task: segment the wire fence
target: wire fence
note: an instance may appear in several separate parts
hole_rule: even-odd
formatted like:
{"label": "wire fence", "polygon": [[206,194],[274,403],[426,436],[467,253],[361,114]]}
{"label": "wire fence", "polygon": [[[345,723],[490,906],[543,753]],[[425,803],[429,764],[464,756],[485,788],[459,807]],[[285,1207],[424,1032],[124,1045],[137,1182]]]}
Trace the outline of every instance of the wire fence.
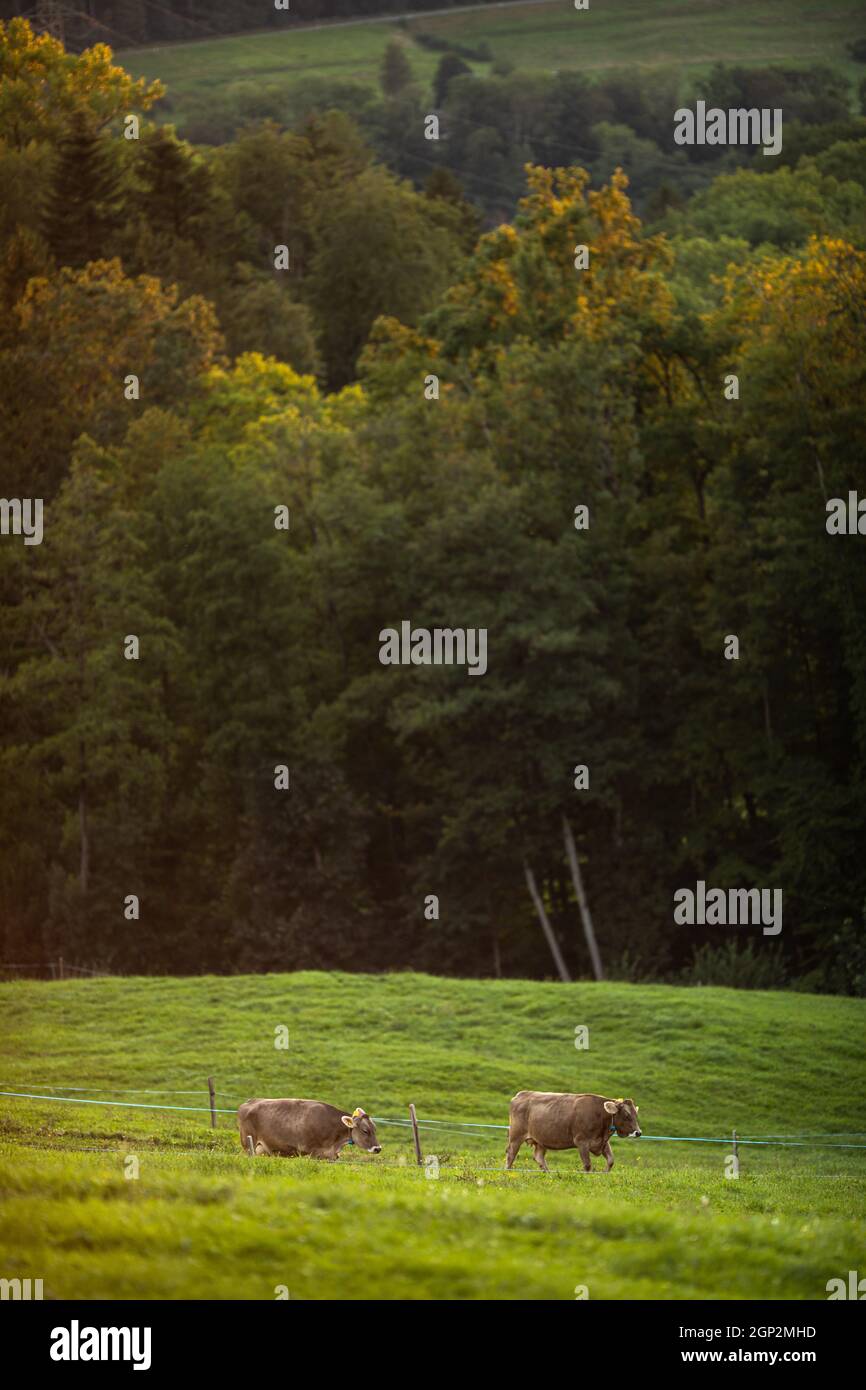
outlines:
{"label": "wire fence", "polygon": [[113,973],[102,967],[97,968],[74,965],[61,959],[57,961],[16,963],[12,962],[0,962],[0,979],[7,972],[17,972],[19,979],[21,976],[38,979],[61,980],[73,976],[84,976],[90,978],[107,977]]}
{"label": "wire fence", "polygon": [[[204,1095],[208,1093],[205,1087],[189,1090],[150,1088],[93,1088],[54,1086],[48,1083],[41,1094],[7,1089],[0,1090],[0,1096],[63,1103],[179,1112],[236,1115],[236,1109],[208,1105],[196,1106],[85,1097],[78,1094],[71,1096],[50,1095],[43,1092],[51,1089],[80,1090],[113,1090],[115,1094],[169,1094]],[[764,1147],[807,1147],[827,1149],[866,1150],[866,1143],[836,1142],[839,1138],[847,1140],[865,1137],[861,1132],[842,1132],[743,1137],[732,1130],[729,1135],[717,1137],[642,1134],[642,1143],[660,1142],[759,1146]],[[456,1133],[465,1138],[495,1137],[487,1131],[508,1131],[508,1125],[464,1120],[416,1119],[417,1128],[428,1131],[431,1139],[437,1133]],[[375,1124],[412,1129],[412,1120],[392,1117],[371,1116]]]}

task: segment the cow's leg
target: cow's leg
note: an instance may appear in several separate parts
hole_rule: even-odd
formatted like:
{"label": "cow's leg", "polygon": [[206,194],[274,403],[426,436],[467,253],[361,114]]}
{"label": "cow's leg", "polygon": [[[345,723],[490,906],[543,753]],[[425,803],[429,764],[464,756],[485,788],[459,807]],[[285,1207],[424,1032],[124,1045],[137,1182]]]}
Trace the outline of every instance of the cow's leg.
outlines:
{"label": "cow's leg", "polygon": [[575,1140],[575,1145],[578,1149],[582,1160],[584,1171],[591,1172],[591,1166],[590,1147],[588,1142]]}
{"label": "cow's leg", "polygon": [[544,1172],[549,1173],[550,1171],[546,1161],[545,1155],[546,1151],[542,1145],[534,1142],[533,1147],[533,1152],[535,1160]]}
{"label": "cow's leg", "polygon": [[612,1150],[609,1141],[606,1141],[603,1150],[603,1154],[607,1161],[605,1172],[609,1172],[614,1164],[614,1159]]}
{"label": "cow's leg", "polygon": [[262,1155],[269,1156],[271,1155],[271,1151],[268,1146],[265,1145],[263,1141],[260,1140],[256,1142],[254,1152],[257,1157]]}
{"label": "cow's leg", "polygon": [[508,1143],[506,1153],[506,1169],[510,1170],[521,1146],[524,1141],[524,1136],[514,1133],[509,1133]]}

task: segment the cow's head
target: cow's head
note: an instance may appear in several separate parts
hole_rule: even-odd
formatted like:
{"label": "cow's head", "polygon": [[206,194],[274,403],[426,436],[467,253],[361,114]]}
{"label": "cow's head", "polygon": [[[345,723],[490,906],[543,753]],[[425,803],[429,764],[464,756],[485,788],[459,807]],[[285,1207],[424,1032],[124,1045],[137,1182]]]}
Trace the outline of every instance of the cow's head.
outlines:
{"label": "cow's head", "polygon": [[375,1127],[372,1120],[361,1108],[357,1108],[351,1116],[347,1115],[342,1116],[342,1122],[351,1132],[352,1140],[357,1147],[373,1153],[381,1153],[381,1146],[378,1142]]}
{"label": "cow's head", "polygon": [[641,1137],[641,1131],[638,1120],[638,1108],[631,1099],[620,1099],[614,1100],[605,1100],[604,1109],[611,1118],[611,1122],[620,1137]]}

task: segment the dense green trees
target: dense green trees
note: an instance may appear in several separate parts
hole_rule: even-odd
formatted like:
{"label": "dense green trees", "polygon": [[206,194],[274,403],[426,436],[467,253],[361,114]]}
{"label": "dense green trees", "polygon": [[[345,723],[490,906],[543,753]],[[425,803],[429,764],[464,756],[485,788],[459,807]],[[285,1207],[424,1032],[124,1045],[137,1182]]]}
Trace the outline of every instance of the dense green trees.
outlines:
{"label": "dense green trees", "polygon": [[[605,182],[617,166],[629,175],[633,201],[641,215],[656,215],[708,185],[717,174],[747,167],[764,176],[783,166],[795,167],[804,154],[817,155],[836,142],[866,139],[866,121],[853,115],[857,102],[845,78],[821,65],[800,70],[782,66],[748,69],[718,63],[706,77],[690,79],[671,73],[614,72],[594,80],[574,70],[542,75],[504,70],[499,63],[472,71],[464,59],[482,60],[480,54],[442,40],[435,47],[445,49],[430,92],[413,83],[383,97],[362,82],[316,76],[287,85],[239,81],[228,93],[208,92],[206,100],[185,102],[188,136],[204,144],[227,143],[253,121],[268,120],[295,130],[311,109],[345,111],[392,170],[422,186],[433,170],[447,170],[462,183],[489,225],[512,216],[523,189],[523,168],[527,161],[549,167],[576,163],[590,170],[596,183]],[[674,113],[681,104],[693,105],[697,99],[738,107],[779,107],[784,112],[782,150],[771,159],[751,146],[675,145]],[[441,139],[424,139],[424,122],[432,104],[440,115]],[[416,44],[434,39],[412,30]],[[833,170],[842,181],[855,175]]]}
{"label": "dense green trees", "polygon": [[383,94],[387,97],[397,96],[412,81],[412,69],[403,45],[396,40],[391,40],[384,50],[380,70],[380,84]]}
{"label": "dense green trees", "polygon": [[[212,153],[145,126],[137,143],[96,125],[101,85],[56,132],[20,143],[0,122],[0,182],[11,193],[1,222],[0,277],[9,310],[0,324],[0,439],[4,496],[45,498],[43,544],[0,535],[0,956],[21,960],[53,953],[123,969],[192,971],[330,966],[546,974],[554,969],[526,882],[536,885],[569,972],[590,973],[564,831],[571,828],[606,970],[650,977],[700,970],[728,935],[673,924],[673,891],[691,883],[784,889],[784,930],[770,962],[744,961],[744,979],[861,991],[866,800],[866,598],[861,535],[828,535],[826,501],[864,490],[865,267],[860,143],[836,141],[775,172],[728,171],[648,233],[634,214],[621,172],[597,188],[582,168],[529,167],[517,218],[480,236],[455,177],[437,168],[422,194],[381,165],[345,114],[314,115],[292,132],[266,122]],[[488,671],[380,664],[379,633],[401,624],[487,629]],[[81,206],[120,210],[74,239],[59,211],[77,161],[101,194]],[[595,154],[619,138],[611,87],[611,118]],[[530,103],[523,110],[524,133],[545,127]],[[290,271],[274,268],[276,244],[289,245]],[[42,195],[34,212],[22,192],[28,176]],[[723,656],[729,634],[739,637],[739,660]]]}
{"label": "dense green trees", "polygon": [[441,59],[437,67],[433,87],[433,93],[434,105],[440,106],[444,103],[450,83],[455,77],[470,74],[472,70],[466,62],[456,53],[446,53]]}
{"label": "dense green trees", "polygon": [[164,287],[153,277],[128,278],[116,260],[92,262],[79,271],[66,268],[49,277],[32,278],[16,306],[6,332],[7,343],[0,349],[0,422],[6,495],[54,496],[68,469],[73,444],[82,431],[105,443],[120,438],[141,404],[170,406],[188,394],[197,374],[212,362],[222,342],[211,304],[195,296],[180,302],[176,287]]}
{"label": "dense green trees", "polygon": [[311,257],[305,293],[321,326],[321,339],[334,384],[343,384],[353,376],[355,362],[375,319],[382,314],[394,314],[411,321],[444,290],[459,261],[458,229],[460,216],[450,204],[441,199],[420,199],[408,186],[399,184],[386,171],[377,168],[366,170],[348,186],[322,196],[313,230],[315,249]]}
{"label": "dense green trees", "polygon": [[0,129],[5,143],[19,150],[34,140],[58,140],[66,131],[69,120],[77,110],[84,108],[98,128],[128,113],[146,110],[165,92],[161,82],[134,81],[122,68],[112,62],[112,50],[99,41],[81,55],[65,50],[62,44],[48,35],[35,34],[26,20],[12,17],[7,25],[0,21]]}
{"label": "dense green trees", "polygon": [[80,268],[92,259],[94,248],[108,248],[119,225],[118,205],[119,197],[118,178],[110,150],[96,130],[88,114],[79,109],[71,116],[66,132],[59,141],[58,153],[52,174],[44,221],[45,239],[59,265]]}
{"label": "dense green trees", "polygon": [[[147,108],[159,92],[159,84],[133,84],[103,48],[71,58],[55,41],[33,35],[25,21],[15,21],[0,32],[0,66],[18,95],[15,108],[0,109],[0,291],[8,312],[0,336],[16,337],[16,305],[31,278],[50,276],[55,267],[83,268],[89,262],[119,258],[128,276],[157,276],[183,299],[203,297],[215,306],[230,354],[262,350],[337,385],[352,377],[356,357],[377,313],[395,313],[410,321],[435,301],[471,240],[477,223],[453,179],[418,192],[380,165],[372,170],[373,152],[352,122],[340,112],[311,113],[290,133],[269,121],[252,127],[228,147],[202,152],[177,136],[173,128],[142,125],[138,138],[129,139],[124,117]],[[277,267],[277,247],[288,247],[289,267]],[[356,238],[352,229],[360,218],[367,234]]]}

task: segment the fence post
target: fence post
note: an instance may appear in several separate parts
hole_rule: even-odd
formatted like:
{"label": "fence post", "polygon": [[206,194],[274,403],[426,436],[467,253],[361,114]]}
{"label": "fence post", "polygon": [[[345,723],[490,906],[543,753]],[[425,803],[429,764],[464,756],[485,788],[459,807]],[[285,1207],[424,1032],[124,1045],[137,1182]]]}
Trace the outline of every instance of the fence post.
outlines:
{"label": "fence post", "polygon": [[738,1151],[737,1132],[734,1128],[732,1132],[733,1154],[738,1169]]}
{"label": "fence post", "polygon": [[423,1166],[423,1160],[418,1129],[415,1106],[414,1103],[409,1103],[409,1112],[413,1133],[413,1137],[416,1160],[419,1166]]}
{"label": "fence post", "polygon": [[59,957],[58,966],[59,978],[62,980],[64,977],[64,964],[63,957],[61,956]]}
{"label": "fence post", "polygon": [[208,1086],[210,1102],[211,1118],[211,1127],[216,1128],[215,1094],[213,1076],[208,1076]]}

